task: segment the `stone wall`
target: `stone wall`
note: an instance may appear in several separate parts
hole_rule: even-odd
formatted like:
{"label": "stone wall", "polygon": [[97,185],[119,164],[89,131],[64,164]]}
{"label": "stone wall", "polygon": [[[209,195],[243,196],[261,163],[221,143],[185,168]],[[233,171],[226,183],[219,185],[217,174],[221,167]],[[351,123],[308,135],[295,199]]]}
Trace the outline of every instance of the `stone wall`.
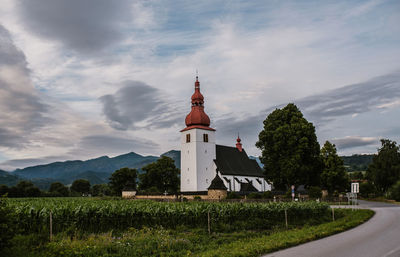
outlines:
{"label": "stone wall", "polygon": [[208,199],[216,199],[220,200],[221,199],[225,199],[227,196],[227,191],[225,190],[219,190],[211,189],[209,190],[208,191]]}
{"label": "stone wall", "polygon": [[137,191],[122,191],[122,198],[135,198],[136,192]]}

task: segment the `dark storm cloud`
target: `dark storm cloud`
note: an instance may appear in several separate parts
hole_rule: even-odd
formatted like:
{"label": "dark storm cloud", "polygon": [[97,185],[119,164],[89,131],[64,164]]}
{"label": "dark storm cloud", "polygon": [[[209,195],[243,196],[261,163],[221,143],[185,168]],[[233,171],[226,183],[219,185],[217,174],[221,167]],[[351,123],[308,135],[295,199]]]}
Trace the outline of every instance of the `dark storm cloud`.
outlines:
{"label": "dark storm cloud", "polygon": [[112,1],[108,0],[20,0],[18,7],[25,26],[38,35],[51,39],[56,40],[73,49],[83,53],[94,52],[102,49],[122,39],[121,24],[127,21],[131,20],[131,6],[132,2],[125,0]]}
{"label": "dark storm cloud", "polygon": [[51,119],[47,117],[48,107],[38,96],[35,92],[30,80],[30,76],[25,57],[23,53],[15,47],[7,30],[0,25],[0,116],[0,123],[2,127],[0,129],[0,146],[19,148],[28,142],[28,135],[36,129],[45,125]]}
{"label": "dark storm cloud", "polygon": [[375,138],[355,137],[344,137],[346,138],[334,139],[332,141],[337,147],[337,148],[342,150],[344,149],[357,147],[361,146],[376,145],[379,143],[379,140]]}
{"label": "dark storm cloud", "polygon": [[174,110],[175,109],[163,99],[160,91],[142,82],[136,81],[127,81],[122,88],[112,95],[105,95],[99,98],[103,105],[103,112],[109,123],[112,127],[121,130],[125,130],[136,127],[138,122],[145,121],[149,123],[149,127],[155,127],[157,128],[168,127],[180,121],[181,118],[178,112]]}
{"label": "dark storm cloud", "polygon": [[[313,123],[316,127],[322,126],[338,117],[368,112],[375,109],[380,108],[381,105],[395,101],[400,98],[400,72],[395,72],[386,75],[377,77],[362,83],[346,86],[320,94],[307,97],[294,101],[308,120]],[[277,108],[283,108],[287,103],[281,105],[270,107],[254,115],[249,115],[244,118],[239,118],[231,116],[216,120],[215,125],[218,131],[218,135],[221,135],[224,143],[235,144],[232,139],[239,132],[252,146],[258,139],[258,134],[263,127],[262,123],[271,112]],[[338,147],[344,148],[374,144],[378,141],[366,141],[362,138],[356,138],[352,137],[337,141]]]}
{"label": "dark storm cloud", "polygon": [[79,144],[81,149],[99,149],[103,152],[105,148],[109,152],[115,151],[122,152],[134,151],[138,151],[138,149],[146,151],[157,149],[158,145],[152,141],[148,140],[127,138],[125,137],[121,137],[105,135],[92,135],[94,136],[89,136],[82,138]]}

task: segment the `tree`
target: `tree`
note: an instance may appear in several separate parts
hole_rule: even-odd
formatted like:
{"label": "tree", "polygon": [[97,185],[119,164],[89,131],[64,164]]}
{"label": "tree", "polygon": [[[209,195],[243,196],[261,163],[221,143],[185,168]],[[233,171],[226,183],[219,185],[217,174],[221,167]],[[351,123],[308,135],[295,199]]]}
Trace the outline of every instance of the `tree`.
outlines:
{"label": "tree", "polygon": [[122,192],[122,190],[127,183],[129,183],[136,187],[137,171],[136,169],[124,168],[120,168],[122,169],[117,170],[113,173],[109,179],[110,180],[109,185],[114,195],[116,195],[121,196]]}
{"label": "tree", "polygon": [[100,196],[111,195],[112,192],[111,191],[110,187],[106,184],[97,184],[93,186],[92,187],[91,191],[93,196]]}
{"label": "tree", "polygon": [[349,175],[350,179],[355,180],[363,180],[364,178],[364,176],[362,172],[360,171],[357,171],[349,173]]}
{"label": "tree", "polygon": [[321,176],[321,183],[323,188],[327,189],[329,194],[332,194],[335,190],[339,192],[343,192],[349,185],[349,178],[344,166],[343,161],[337,154],[336,146],[328,141],[327,140],[321,150],[321,156],[323,163],[323,170]]}
{"label": "tree", "polygon": [[73,182],[71,186],[71,191],[80,193],[81,194],[88,194],[90,191],[90,182],[88,180],[82,179],[78,179]]}
{"label": "tree", "polygon": [[21,181],[16,185],[15,189],[14,187],[10,189],[10,196],[23,197],[37,197],[41,195],[41,192],[39,188],[35,186],[34,185],[32,182],[28,181]]}
{"label": "tree", "polygon": [[0,197],[1,197],[9,193],[9,188],[5,185],[0,185]]}
{"label": "tree", "polygon": [[378,149],[378,154],[373,157],[373,162],[369,166],[367,170],[366,176],[368,180],[372,182],[380,193],[386,193],[390,187],[400,179],[400,154],[399,147],[396,142],[386,139],[381,139],[381,143],[382,145],[380,149]]}
{"label": "tree", "polygon": [[359,191],[361,196],[365,198],[367,198],[375,196],[376,191],[374,186],[370,181],[362,183],[359,186]]}
{"label": "tree", "polygon": [[311,198],[321,198],[322,196],[322,191],[320,187],[316,186],[311,186],[310,188],[309,186],[308,192],[308,196]]}
{"label": "tree", "polygon": [[69,195],[69,191],[68,187],[64,186],[62,183],[58,182],[55,182],[50,185],[49,192],[53,194],[51,195],[57,196],[61,196],[65,197]]}
{"label": "tree", "polygon": [[165,191],[174,193],[178,191],[180,181],[179,176],[180,170],[174,165],[174,160],[166,156],[163,156],[155,162],[142,167],[144,173],[139,175],[140,179],[140,185],[139,183],[140,190],[145,190],[154,187],[160,192],[165,192]]}
{"label": "tree", "polygon": [[267,181],[272,182],[275,189],[285,190],[292,185],[299,185],[303,184],[306,186],[319,185],[320,175],[322,164],[320,158],[320,147],[315,132],[314,126],[304,118],[300,110],[293,104],[289,104],[282,109],[277,109],[270,114],[263,122],[264,128],[259,134],[259,140],[255,145],[263,151],[260,159],[264,166],[264,170]]}

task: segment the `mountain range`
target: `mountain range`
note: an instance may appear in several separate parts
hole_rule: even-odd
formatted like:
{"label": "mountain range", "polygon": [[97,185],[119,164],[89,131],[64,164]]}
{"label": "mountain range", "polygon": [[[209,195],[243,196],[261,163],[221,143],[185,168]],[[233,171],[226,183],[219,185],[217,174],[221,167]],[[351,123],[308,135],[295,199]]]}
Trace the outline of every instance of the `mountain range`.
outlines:
{"label": "mountain range", "polygon": [[[51,163],[47,164],[28,167],[10,172],[0,170],[0,185],[3,184],[10,186],[16,185],[20,180],[30,180],[42,190],[48,190],[51,183],[58,181],[66,185],[70,184],[77,179],[87,179],[93,185],[107,183],[110,176],[114,171],[124,167],[135,168],[141,173],[141,168],[146,165],[154,162],[162,156],[166,156],[172,158],[175,162],[176,167],[180,168],[180,151],[175,150],[171,150],[159,156],[145,156],[132,152],[114,157],[104,156],[84,161],[78,160]],[[372,160],[372,155],[355,155],[347,157],[342,156],[346,168],[351,167],[348,171],[366,168]],[[262,165],[258,157],[248,156],[252,159],[255,159],[262,168]]]}
{"label": "mountain range", "polygon": [[[154,162],[160,158],[159,156],[143,156],[133,152],[113,157],[104,156],[84,161],[78,160],[51,163],[47,164],[28,167],[22,169],[18,169],[12,172],[8,172],[0,170],[0,184],[4,184],[8,186],[12,186],[16,184],[21,180],[30,180],[37,186],[43,190],[47,190],[52,182],[58,181],[66,185],[70,184],[77,179],[87,179],[92,185],[97,184],[108,183],[108,179],[113,172],[123,167],[134,168],[138,169],[138,173],[142,172],[141,168],[146,165]],[[180,151],[172,150],[161,155],[170,157],[175,161],[175,165],[180,169]]]}

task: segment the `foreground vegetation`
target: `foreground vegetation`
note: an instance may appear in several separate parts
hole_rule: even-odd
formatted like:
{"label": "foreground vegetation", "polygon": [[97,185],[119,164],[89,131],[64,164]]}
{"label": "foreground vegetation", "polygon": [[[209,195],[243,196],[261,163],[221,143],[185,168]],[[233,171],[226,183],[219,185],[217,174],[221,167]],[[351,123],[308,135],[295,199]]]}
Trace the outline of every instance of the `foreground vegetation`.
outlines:
{"label": "foreground vegetation", "polygon": [[286,226],[285,211],[289,225],[295,225],[316,224],[324,222],[330,219],[329,205],[322,203],[310,202],[298,203],[294,202],[270,203],[238,203],[216,202],[164,202],[112,199],[88,198],[26,198],[24,199],[8,199],[9,206],[14,210],[14,215],[18,220],[19,228],[26,232],[35,232],[48,231],[50,214],[52,214],[52,225],[54,232],[72,231],[76,229],[92,232],[103,232],[111,230],[122,230],[132,227],[139,229],[145,227],[154,227],[159,226],[174,229],[180,226],[187,226],[199,228],[207,228],[209,223],[213,231],[231,231],[245,229],[269,229]]}
{"label": "foreground vegetation", "polygon": [[288,230],[280,228],[259,231],[253,230],[246,230],[228,233],[220,232],[212,232],[210,236],[206,229],[198,228],[194,229],[186,226],[180,226],[174,229],[168,229],[161,227],[150,228],[146,227],[141,229],[131,228],[124,231],[113,231],[95,234],[78,231],[72,234],[66,232],[58,233],[50,243],[47,237],[40,234],[20,235],[14,238],[10,247],[3,251],[2,256],[46,256],[50,257],[57,256],[131,256],[256,256],[316,239],[340,232],[353,227],[369,219],[374,213],[369,210],[362,210],[336,209],[337,221],[316,225],[307,225],[300,227],[295,226]]}

